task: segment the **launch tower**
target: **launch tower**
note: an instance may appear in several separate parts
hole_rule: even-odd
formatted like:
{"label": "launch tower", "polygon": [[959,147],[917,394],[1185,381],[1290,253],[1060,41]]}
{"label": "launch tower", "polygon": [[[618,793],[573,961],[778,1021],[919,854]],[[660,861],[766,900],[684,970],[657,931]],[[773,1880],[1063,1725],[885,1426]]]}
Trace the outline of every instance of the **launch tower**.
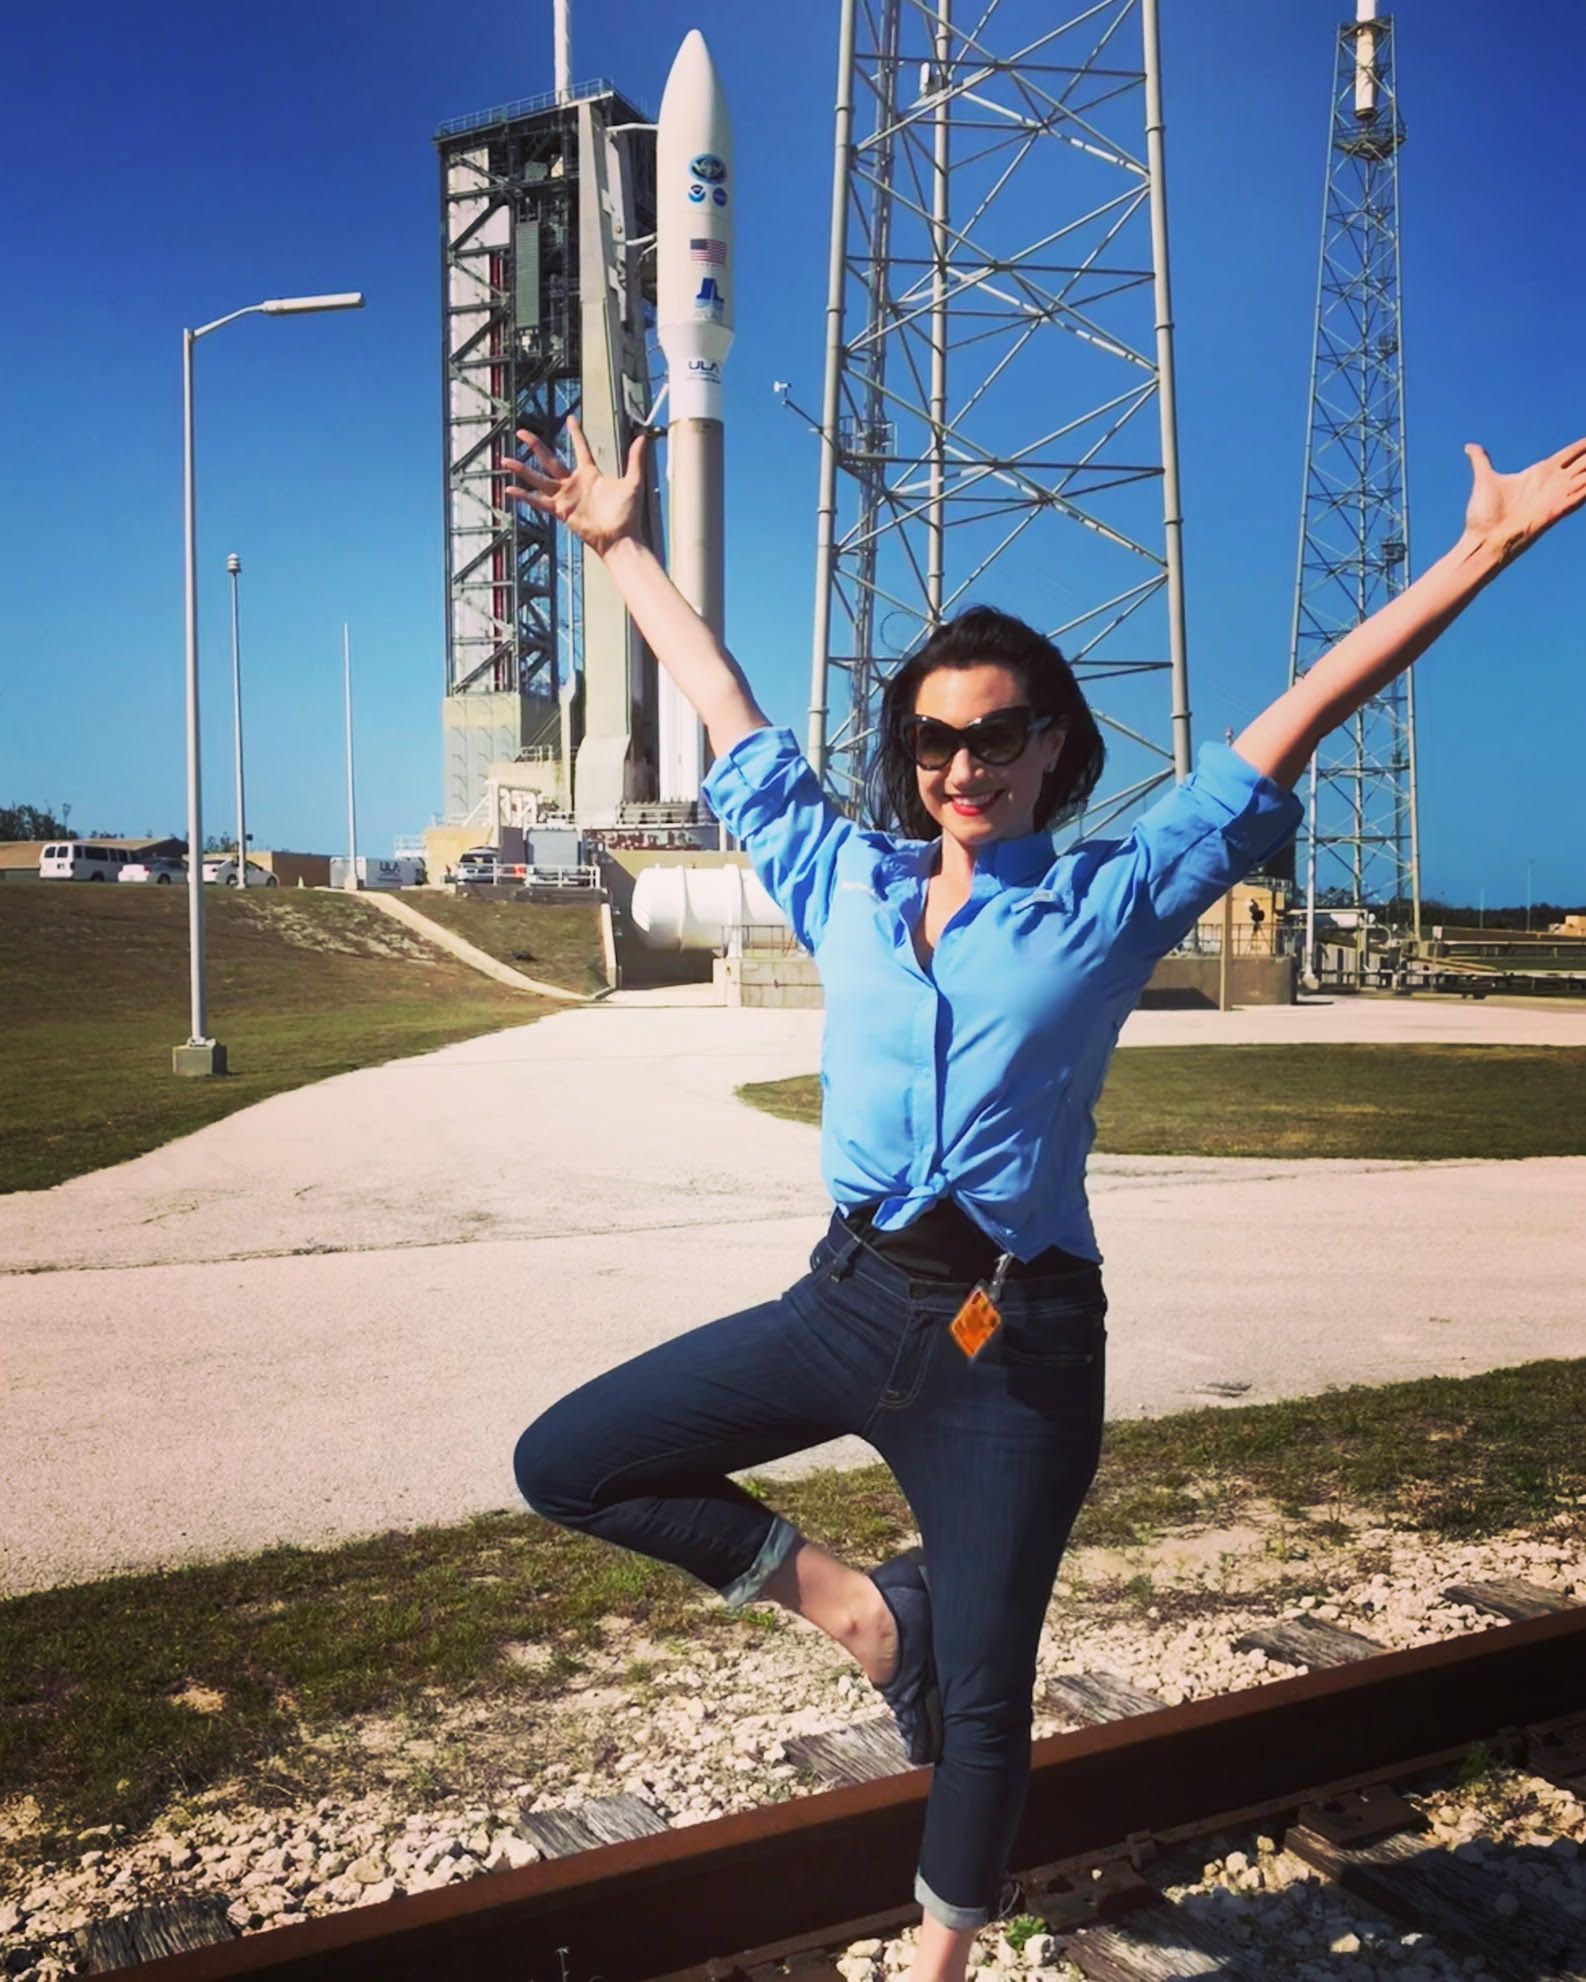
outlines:
{"label": "launch tower", "polygon": [[1067,10],[1013,0],[842,0],[819,498],[809,755],[840,802],[860,817],[884,679],[935,624],[976,600],[1004,606],[1051,634],[1071,661],[1108,736],[1109,772],[1082,825],[1095,833],[1191,766],[1156,0],[1108,0]]}
{"label": "launch tower", "polygon": [[[1290,674],[1292,684],[1341,638],[1406,587],[1410,566],[1410,520],[1406,478],[1398,159],[1404,136],[1394,85],[1394,21],[1376,17],[1375,0],[1357,0],[1357,18],[1336,35]],[[1314,968],[1316,903],[1357,911],[1356,971],[1365,972],[1367,913],[1405,915],[1419,937],[1420,901],[1413,668],[1389,685],[1319,746],[1312,762],[1297,868],[1307,899],[1307,963]]]}
{"label": "launch tower", "polygon": [[[453,120],[438,130],[442,215],[442,342],[446,573],[446,663],[443,708],[445,818],[487,841],[549,801],[593,824],[614,822],[624,800],[654,796],[656,668],[597,560],[583,560],[577,540],[535,511],[502,508],[499,465],[516,452],[520,426],[556,444],[567,413],[576,413],[600,461],[619,466],[651,403],[646,331],[654,316],[654,261],[640,256],[655,227],[654,126],[606,80],[598,80]],[[651,541],[660,542],[652,488]]]}

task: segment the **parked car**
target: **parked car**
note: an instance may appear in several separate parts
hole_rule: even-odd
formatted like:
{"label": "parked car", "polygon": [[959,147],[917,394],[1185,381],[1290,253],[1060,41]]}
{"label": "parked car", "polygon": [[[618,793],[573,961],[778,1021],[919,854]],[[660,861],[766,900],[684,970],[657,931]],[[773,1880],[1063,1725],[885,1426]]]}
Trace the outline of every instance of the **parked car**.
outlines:
{"label": "parked car", "polygon": [[167,857],[153,857],[143,861],[128,861],[121,864],[117,878],[119,882],[169,884],[187,879],[187,869],[183,860]]}
{"label": "parked car", "polygon": [[[206,881],[228,886],[239,886],[239,878],[236,860],[232,859],[204,863],[204,877]],[[279,886],[278,877],[251,859],[247,864],[247,884],[249,888]]]}
{"label": "parked car", "polygon": [[487,845],[468,849],[460,855],[456,864],[456,876],[459,881],[492,882],[496,879],[500,853],[495,847]]}
{"label": "parked car", "polygon": [[43,846],[39,860],[40,879],[83,880],[101,882],[115,880],[129,857],[126,849],[88,842],[63,841]]}

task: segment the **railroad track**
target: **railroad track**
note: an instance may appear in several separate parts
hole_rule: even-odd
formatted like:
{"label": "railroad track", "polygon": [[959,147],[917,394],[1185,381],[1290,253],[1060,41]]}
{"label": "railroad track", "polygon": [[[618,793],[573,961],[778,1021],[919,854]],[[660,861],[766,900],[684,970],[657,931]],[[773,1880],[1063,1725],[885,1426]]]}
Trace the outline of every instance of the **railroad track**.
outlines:
{"label": "railroad track", "polygon": [[[1097,1982],[1157,1982],[1199,1976],[1242,1982],[1275,1972],[1210,1910],[1170,1896],[1201,1876],[1196,1840],[1249,1832],[1250,1852],[1221,1862],[1255,1892],[1299,1873],[1326,1881],[1503,1982],[1586,1982],[1586,1898],[1562,1858],[1529,1870],[1524,1903],[1501,1875],[1429,1837],[1421,1813],[1399,1792],[1439,1780],[1478,1743],[1506,1765],[1586,1799],[1586,1609],[1525,1583],[1455,1585],[1445,1595],[1505,1622],[1461,1638],[1397,1653],[1325,1623],[1289,1619],[1245,1632],[1235,1645],[1303,1671],[1241,1692],[1169,1708],[1106,1672],[1050,1681],[1037,1707],[1078,1725],[1034,1744],[1030,1788],[1002,1912],[1039,1915],[1051,1948]],[[541,1982],[852,1982],[853,1964],[919,1920],[918,1905],[887,1904],[911,1889],[929,1771],[910,1769],[886,1715],[826,1734],[789,1739],[786,1750],[831,1787],[818,1794],[672,1831],[641,1799],[625,1796],[523,1818],[545,1861],[518,1870],[235,1939],[218,1897],[206,1907],[149,1908],[82,1930],[85,1973],[138,1975],[142,1982],[202,1982],[249,1975],[301,1982],[511,1975]]]}

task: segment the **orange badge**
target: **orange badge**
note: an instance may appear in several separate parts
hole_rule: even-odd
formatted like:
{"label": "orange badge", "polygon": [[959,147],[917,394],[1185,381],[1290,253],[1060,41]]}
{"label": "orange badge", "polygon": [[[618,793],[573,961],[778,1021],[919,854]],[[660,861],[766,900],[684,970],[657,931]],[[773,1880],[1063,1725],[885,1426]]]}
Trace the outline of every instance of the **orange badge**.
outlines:
{"label": "orange badge", "polygon": [[950,1324],[950,1332],[965,1355],[973,1359],[1001,1324],[1002,1317],[985,1284],[976,1285]]}

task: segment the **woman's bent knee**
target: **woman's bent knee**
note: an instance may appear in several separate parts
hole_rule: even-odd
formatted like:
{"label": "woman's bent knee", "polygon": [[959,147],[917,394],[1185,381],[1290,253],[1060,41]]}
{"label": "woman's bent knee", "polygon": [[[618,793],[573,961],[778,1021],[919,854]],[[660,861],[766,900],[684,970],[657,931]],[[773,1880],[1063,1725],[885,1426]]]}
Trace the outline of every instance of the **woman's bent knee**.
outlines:
{"label": "woman's bent knee", "polygon": [[557,1436],[552,1409],[524,1429],[517,1442],[513,1458],[514,1473],[521,1496],[533,1511],[564,1526],[591,1511],[583,1493],[576,1454]]}

